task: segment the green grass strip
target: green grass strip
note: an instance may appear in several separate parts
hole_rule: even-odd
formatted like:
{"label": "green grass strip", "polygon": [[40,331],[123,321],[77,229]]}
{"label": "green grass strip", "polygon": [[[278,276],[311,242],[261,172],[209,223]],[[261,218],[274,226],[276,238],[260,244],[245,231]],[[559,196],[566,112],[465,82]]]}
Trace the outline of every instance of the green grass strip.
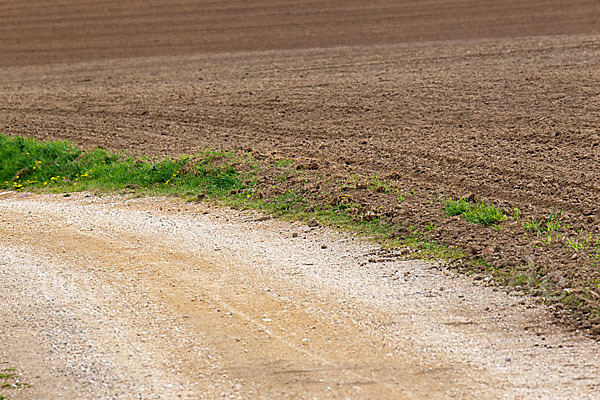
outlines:
{"label": "green grass strip", "polygon": [[126,187],[133,188],[148,189],[157,194],[178,194],[198,191],[199,187],[207,195],[222,195],[234,190],[248,190],[251,185],[248,181],[250,174],[241,175],[235,168],[232,161],[234,157],[228,152],[204,151],[190,157],[169,158],[154,162],[146,158],[138,158],[112,153],[100,148],[87,152],[81,151],[67,141],[41,142],[37,140],[18,137],[9,137],[0,135],[0,188],[17,190],[25,188],[45,188],[55,192],[90,190],[118,190]]}
{"label": "green grass strip", "polygon": [[[308,220],[314,218],[322,224],[369,237],[388,247],[408,246],[415,249],[423,258],[454,259],[464,256],[458,249],[448,249],[441,245],[413,235],[403,238],[394,236],[395,225],[383,222],[379,217],[363,218],[359,205],[349,202],[342,202],[334,205],[313,200],[310,193],[302,190],[296,191],[288,190],[283,193],[266,197],[261,194],[269,189],[257,181],[259,171],[265,176],[281,167],[282,160],[270,165],[262,163],[260,167],[250,156],[238,156],[228,152],[205,150],[192,155],[157,160],[114,153],[98,148],[85,152],[66,141],[43,142],[35,139],[0,135],[0,189],[21,190],[36,190],[59,193],[78,191],[117,192],[125,191],[149,195],[172,195],[194,199],[209,199],[240,209],[257,209],[282,218]],[[291,162],[284,161],[286,167]]]}

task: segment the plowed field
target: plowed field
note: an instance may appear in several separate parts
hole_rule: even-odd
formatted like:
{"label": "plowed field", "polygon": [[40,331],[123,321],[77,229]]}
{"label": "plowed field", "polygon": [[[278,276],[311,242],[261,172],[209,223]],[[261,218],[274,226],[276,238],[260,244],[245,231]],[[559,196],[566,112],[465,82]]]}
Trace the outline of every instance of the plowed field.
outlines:
{"label": "plowed field", "polygon": [[[162,2],[4,2],[0,7],[0,66],[0,129],[7,133],[49,139],[64,138],[85,146],[98,145],[140,153],[166,154],[189,153],[206,146],[253,152],[257,157],[309,159],[323,178],[359,172],[381,176],[420,196],[387,212],[405,225],[440,225],[436,239],[465,246],[475,256],[485,255],[493,264],[535,264],[566,271],[565,277],[579,276],[582,265],[593,265],[560,249],[517,241],[514,235],[454,221],[448,224],[434,202],[438,195],[468,196],[509,209],[519,207],[525,215],[540,216],[561,209],[573,230],[598,236],[600,227],[600,4],[596,1],[414,1],[383,1],[376,4],[356,1],[288,2],[276,0],[259,2],[170,2],[168,7]],[[378,198],[368,198],[363,201],[378,208]],[[591,296],[587,314],[599,303]]]}
{"label": "plowed field", "polygon": [[33,1],[7,0],[0,3],[0,47],[2,54],[0,65],[22,65],[129,57],[301,48],[457,39],[490,38],[599,32],[600,4],[593,0],[530,0],[526,1],[510,0],[499,2],[491,0],[400,0],[383,0],[367,2],[359,0],[336,0],[326,1],[304,0],[193,0],[157,1],[122,0],[88,1],[69,0]]}

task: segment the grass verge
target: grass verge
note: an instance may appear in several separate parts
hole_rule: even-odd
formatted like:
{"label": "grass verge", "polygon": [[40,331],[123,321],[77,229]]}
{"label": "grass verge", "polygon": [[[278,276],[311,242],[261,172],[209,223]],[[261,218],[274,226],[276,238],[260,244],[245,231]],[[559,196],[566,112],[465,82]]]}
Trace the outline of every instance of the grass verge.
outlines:
{"label": "grass verge", "polygon": [[[157,160],[114,153],[98,148],[85,152],[66,141],[41,142],[35,139],[0,135],[0,189],[23,190],[35,190],[58,193],[80,191],[111,192],[134,192],[149,195],[171,195],[180,196],[193,200],[211,200],[240,209],[257,209],[278,217],[310,221],[359,234],[376,240],[388,247],[409,246],[423,258],[454,259],[463,256],[457,248],[451,249],[434,241],[430,241],[415,229],[403,237],[394,234],[396,225],[383,220],[376,210],[368,210],[351,200],[349,196],[327,197],[321,198],[308,188],[304,188],[298,167],[293,160],[280,160],[270,165],[261,165],[249,155],[239,156],[223,151],[205,150],[192,155]],[[347,181],[359,182],[357,191],[363,186],[367,191],[391,193],[391,188],[381,178],[352,175]],[[300,183],[298,190],[280,190],[275,183],[292,180]]]}
{"label": "grass verge", "polygon": [[[207,149],[192,155],[159,159],[114,153],[100,148],[84,151],[65,141],[43,142],[32,139],[0,135],[0,189],[20,191],[29,190],[58,193],[80,191],[130,193],[142,195],[173,195],[196,201],[210,201],[240,209],[256,209],[281,218],[302,220],[360,234],[408,257],[448,261],[452,267],[469,274],[486,275],[491,283],[514,288],[539,297],[548,304],[557,305],[576,316],[575,323],[600,335],[600,238],[568,224],[559,210],[541,217],[523,215],[517,207],[506,208],[462,198],[444,200],[442,204],[416,187],[400,187],[394,178],[363,175],[341,171],[334,175],[314,162],[302,163],[292,159],[256,159],[248,154],[235,154]],[[450,219],[446,216],[462,216],[458,219]]]}

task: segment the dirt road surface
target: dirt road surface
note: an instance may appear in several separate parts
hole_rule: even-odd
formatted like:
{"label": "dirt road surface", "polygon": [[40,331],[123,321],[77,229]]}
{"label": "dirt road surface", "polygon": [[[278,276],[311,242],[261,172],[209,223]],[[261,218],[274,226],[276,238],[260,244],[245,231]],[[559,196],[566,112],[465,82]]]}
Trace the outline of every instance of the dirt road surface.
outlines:
{"label": "dirt road surface", "polygon": [[14,366],[32,387],[7,393],[12,399],[100,398],[266,398],[521,399],[596,398],[600,389],[599,346],[594,342],[551,325],[546,312],[522,298],[505,295],[428,263],[386,258],[366,243],[319,228],[261,218],[258,214],[224,210],[167,199],[137,199],[76,194],[71,196],[4,193],[0,196],[0,317],[1,325],[0,358]]}

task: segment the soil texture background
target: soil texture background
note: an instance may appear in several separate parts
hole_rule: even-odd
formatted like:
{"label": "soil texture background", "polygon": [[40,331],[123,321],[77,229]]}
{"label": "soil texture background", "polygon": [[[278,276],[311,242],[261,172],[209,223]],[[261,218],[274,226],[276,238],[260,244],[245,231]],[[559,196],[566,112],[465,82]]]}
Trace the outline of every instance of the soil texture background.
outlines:
{"label": "soil texture background", "polygon": [[0,47],[3,56],[0,65],[23,65],[147,56],[287,49],[458,39],[497,38],[538,35],[559,35],[598,32],[599,27],[600,4],[593,0],[577,0],[566,2],[558,0],[508,0],[500,3],[492,0],[421,1],[415,0],[384,0],[368,2],[357,0],[312,1],[255,0],[211,1],[206,0],[148,1],[129,0],[119,1],[23,1],[9,0],[0,4]]}

